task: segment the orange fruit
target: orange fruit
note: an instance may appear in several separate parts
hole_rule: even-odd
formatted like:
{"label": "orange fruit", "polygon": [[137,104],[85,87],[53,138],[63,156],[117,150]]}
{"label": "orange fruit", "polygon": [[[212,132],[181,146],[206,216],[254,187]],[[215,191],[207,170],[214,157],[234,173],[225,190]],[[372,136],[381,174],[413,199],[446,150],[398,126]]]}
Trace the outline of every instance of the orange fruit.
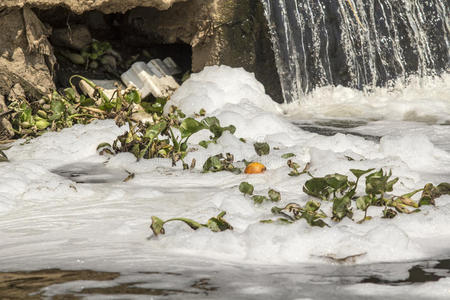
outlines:
{"label": "orange fruit", "polygon": [[266,167],[262,164],[257,162],[253,162],[249,164],[248,164],[244,172],[247,174],[254,174],[263,173],[266,169]]}

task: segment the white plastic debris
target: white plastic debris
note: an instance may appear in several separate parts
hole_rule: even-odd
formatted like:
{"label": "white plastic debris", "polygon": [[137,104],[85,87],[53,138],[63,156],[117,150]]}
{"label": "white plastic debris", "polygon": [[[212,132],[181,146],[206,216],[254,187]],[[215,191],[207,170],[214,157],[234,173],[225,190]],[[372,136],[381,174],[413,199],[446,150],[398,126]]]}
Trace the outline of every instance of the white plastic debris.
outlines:
{"label": "white plastic debris", "polygon": [[137,88],[144,99],[149,93],[156,97],[169,97],[179,86],[172,75],[180,73],[180,70],[173,60],[169,57],[163,61],[159,59],[154,59],[146,64],[143,62],[137,62],[132,65],[130,69],[121,75],[121,79],[127,87],[133,86]]}

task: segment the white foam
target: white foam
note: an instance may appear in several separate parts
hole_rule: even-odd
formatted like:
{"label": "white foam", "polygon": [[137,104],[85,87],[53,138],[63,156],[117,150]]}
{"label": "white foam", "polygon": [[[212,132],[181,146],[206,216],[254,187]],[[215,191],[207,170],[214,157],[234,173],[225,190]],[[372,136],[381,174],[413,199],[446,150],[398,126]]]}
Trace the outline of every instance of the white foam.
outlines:
{"label": "white foam", "polygon": [[[381,219],[381,208],[368,209],[373,219],[360,225],[346,219],[337,225],[328,218],[329,228],[310,227],[303,220],[288,226],[258,223],[262,219],[270,218],[272,203],[255,205],[238,191],[239,182],[247,181],[255,185],[255,194],[265,194],[270,187],[283,193],[280,206],[292,202],[303,204],[309,199],[300,189],[309,176],[290,177],[288,168],[282,154],[292,152],[297,155],[292,159],[303,167],[310,160],[312,173],[318,176],[338,172],[351,176],[350,168],[368,169],[384,167],[400,178],[393,192],[398,195],[424,186],[428,182],[438,183],[450,181],[450,155],[435,141],[443,141],[449,133],[438,129],[442,126],[413,122],[390,122],[388,127],[379,122],[369,122],[360,128],[361,132],[377,133],[379,128],[383,136],[380,143],[357,136],[340,134],[329,137],[303,131],[288,120],[299,116],[283,116],[280,105],[272,102],[253,75],[242,70],[222,66],[206,68],[203,72],[193,75],[174,95],[169,103],[177,105],[188,114],[193,114],[203,108],[220,119],[224,126],[232,124],[237,128],[235,136],[226,132],[217,142],[205,149],[196,144],[210,135],[206,130],[191,139],[191,147],[198,149],[188,154],[186,161],[197,160],[196,170],[183,171],[180,165],[172,168],[170,159],[157,159],[136,161],[132,155],[126,153],[115,156],[108,162],[96,153],[97,144],[111,141],[125,130],[114,125],[113,121],[98,121],[86,126],[78,125],[57,133],[48,133],[23,145],[17,143],[6,153],[12,162],[0,164],[0,269],[28,269],[32,267],[61,267],[106,268],[114,266],[134,266],[138,268],[173,255],[258,264],[288,264],[306,262],[329,263],[329,257],[341,258],[356,255],[356,263],[420,259],[447,254],[450,249],[449,196],[438,198],[436,207],[424,207],[420,213],[399,216],[391,220]],[[390,92],[380,90],[377,96],[365,96],[353,90],[335,87],[326,102],[323,91],[317,91],[298,107],[303,116],[329,116],[337,104],[351,112],[352,116],[371,116],[393,118],[392,107],[401,103],[405,108],[396,112],[419,108],[413,97],[435,102],[439,109],[428,108],[426,114],[441,119],[446,110],[445,99],[439,95],[449,90],[438,81],[432,88],[409,90]],[[135,172],[135,179],[101,184],[78,184],[52,173],[53,169],[75,162],[98,164],[103,163],[108,170]],[[166,235],[149,239],[150,216],[155,215],[164,219],[181,216],[204,222],[222,210],[227,210],[226,218],[234,227],[233,231],[213,233],[205,229],[194,231],[180,222],[166,224]],[[202,174],[201,168],[208,156],[226,152],[234,153],[236,160],[243,159],[261,161],[269,168],[264,174],[250,175],[225,172]],[[252,146],[257,141],[271,144],[270,156],[258,157]],[[331,203],[322,203],[322,209],[331,216]],[[363,213],[355,210],[355,220],[362,219]],[[357,104],[361,114],[349,108]],[[247,143],[240,142],[241,137],[247,138]],[[412,132],[404,128],[416,128]]]}

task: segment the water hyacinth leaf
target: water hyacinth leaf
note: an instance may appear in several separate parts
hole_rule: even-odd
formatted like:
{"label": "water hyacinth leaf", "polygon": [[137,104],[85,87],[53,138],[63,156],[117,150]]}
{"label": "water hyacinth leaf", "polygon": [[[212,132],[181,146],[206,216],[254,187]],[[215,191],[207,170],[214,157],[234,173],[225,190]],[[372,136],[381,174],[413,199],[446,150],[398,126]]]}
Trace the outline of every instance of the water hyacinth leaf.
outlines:
{"label": "water hyacinth leaf", "polygon": [[441,196],[439,189],[438,189],[431,183],[427,183],[424,187],[422,194],[419,201],[419,206],[428,205],[435,205],[435,199]]}
{"label": "water hyacinth leaf", "polygon": [[62,114],[65,110],[65,106],[63,102],[59,100],[53,100],[51,103],[51,110],[56,114]]}
{"label": "water hyacinth leaf", "polygon": [[386,187],[386,191],[388,192],[392,192],[393,190],[393,185],[398,182],[399,178],[396,178],[392,180],[387,182]]}
{"label": "water hyacinth leaf", "polygon": [[151,219],[152,219],[152,223],[150,227],[152,230],[154,235],[157,236],[160,234],[165,234],[164,225],[164,221],[159,218],[155,216],[152,216]]}
{"label": "water hyacinth leaf", "polygon": [[305,206],[305,210],[308,212],[315,212],[319,209],[321,205],[320,202],[313,200],[311,200],[307,202]]}
{"label": "water hyacinth leaf", "polygon": [[370,172],[374,170],[374,168],[370,168],[372,169],[364,170],[354,169],[350,169],[350,170],[352,173],[356,178],[360,178],[361,176]]}
{"label": "water hyacinth leaf", "polygon": [[338,221],[342,220],[343,218],[347,216],[351,219],[353,215],[351,208],[350,209],[351,204],[351,200],[349,197],[345,196],[344,197],[338,198],[339,197],[334,198],[333,203],[332,214],[333,212],[333,220]]}
{"label": "water hyacinth leaf", "polygon": [[348,177],[344,175],[335,173],[337,174],[332,174],[325,176],[325,180],[328,186],[332,187],[333,189],[338,190],[343,188],[347,186],[348,181]]}
{"label": "water hyacinth leaf", "polygon": [[200,141],[199,144],[201,146],[206,149],[210,143],[213,143],[213,141],[209,140],[211,141],[202,140],[204,141]]}
{"label": "water hyacinth leaf", "polygon": [[124,99],[130,104],[134,103],[137,104],[141,103],[141,99],[140,95],[138,91],[134,89],[132,89],[124,95]]}
{"label": "water hyacinth leaf", "polygon": [[73,102],[75,102],[77,99],[77,94],[73,88],[66,88],[65,90],[64,88],[64,93],[67,99],[68,99]]}
{"label": "water hyacinth leaf", "polygon": [[216,172],[220,171],[224,169],[224,167],[218,155],[216,155],[208,158],[205,162],[203,166],[203,172],[210,172],[208,171]]}
{"label": "water hyacinth leaf", "polygon": [[208,128],[212,126],[219,126],[220,128],[220,121],[215,117],[206,117],[200,122],[207,128]]}
{"label": "water hyacinth leaf", "polygon": [[286,159],[297,156],[293,153],[286,153],[282,155],[281,158]]}
{"label": "water hyacinth leaf", "polygon": [[161,121],[149,127],[146,131],[144,137],[148,138],[151,140],[152,140],[159,136],[160,133],[167,128],[167,122],[165,121]]}
{"label": "water hyacinth leaf", "polygon": [[240,192],[246,195],[252,195],[254,190],[254,186],[250,184],[247,182],[241,182],[239,186],[239,188]]}
{"label": "water hyacinth leaf", "polygon": [[51,125],[47,120],[41,118],[38,120],[36,120],[35,125],[38,130],[43,130],[47,128]]}
{"label": "water hyacinth leaf", "polygon": [[358,198],[357,197],[356,204],[357,208],[361,210],[366,211],[368,208],[372,203],[372,198],[368,195],[364,195],[366,196],[362,196]]}
{"label": "water hyacinth leaf", "polygon": [[268,155],[270,152],[270,147],[268,143],[254,143],[254,147],[255,151],[259,156]]}
{"label": "water hyacinth leaf", "polygon": [[222,211],[217,217],[210,218],[207,223],[207,226],[211,231],[216,232],[221,232],[227,230],[233,230],[233,227],[225,220],[222,218],[225,216],[226,212]]}
{"label": "water hyacinth leaf", "polygon": [[184,138],[190,137],[193,134],[205,128],[204,124],[203,124],[192,118],[186,118],[181,124],[179,129],[181,134],[181,137]]}
{"label": "water hyacinth leaf", "polygon": [[329,193],[328,195],[327,189],[328,185],[325,179],[319,177],[315,177],[305,182],[305,183],[303,187],[303,191],[307,194],[314,197],[321,198],[324,200],[327,200]]}
{"label": "water hyacinth leaf", "polygon": [[450,195],[450,183],[449,183],[443,182],[445,183],[440,183],[437,187],[438,190],[441,195]]}
{"label": "water hyacinth leaf", "polygon": [[265,196],[259,195],[253,195],[251,199],[253,200],[255,204],[261,204],[265,201],[266,201],[270,200]]}
{"label": "water hyacinth leaf", "polygon": [[268,191],[268,195],[271,201],[273,202],[277,202],[281,200],[281,196],[280,192],[277,191],[273,189],[271,189]]}

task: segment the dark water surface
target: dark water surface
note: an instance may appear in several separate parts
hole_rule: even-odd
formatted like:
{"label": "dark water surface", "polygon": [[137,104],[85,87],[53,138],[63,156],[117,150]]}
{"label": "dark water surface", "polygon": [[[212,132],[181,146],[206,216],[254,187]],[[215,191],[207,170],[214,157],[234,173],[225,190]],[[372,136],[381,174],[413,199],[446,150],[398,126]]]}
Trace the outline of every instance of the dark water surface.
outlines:
{"label": "dark water surface", "polygon": [[[434,299],[413,292],[384,295],[383,287],[411,287],[419,290],[425,284],[450,277],[450,259],[441,259],[418,262],[398,263],[385,263],[362,265],[333,264],[329,265],[303,265],[282,267],[256,266],[225,266],[221,269],[187,269],[179,268],[173,272],[149,271],[119,273],[115,272],[100,272],[87,270],[69,271],[54,269],[26,272],[0,273],[0,299],[78,299],[82,298],[89,299],[389,299]],[[359,293],[367,285],[354,289],[360,284],[371,284],[371,288],[380,287],[380,293],[367,295]],[[444,285],[442,289],[444,299],[447,292]]]}

